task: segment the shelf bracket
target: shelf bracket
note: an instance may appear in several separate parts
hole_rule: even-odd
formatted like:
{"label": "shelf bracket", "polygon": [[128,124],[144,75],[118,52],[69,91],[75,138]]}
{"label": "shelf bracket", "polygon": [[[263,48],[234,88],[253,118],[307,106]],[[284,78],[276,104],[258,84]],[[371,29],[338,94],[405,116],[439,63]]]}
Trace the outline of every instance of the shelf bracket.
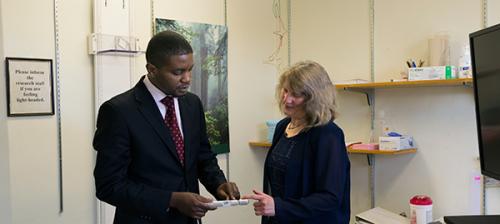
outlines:
{"label": "shelf bracket", "polygon": [[344,90],[353,92],[357,92],[365,94],[367,98],[367,102],[369,106],[372,106],[374,102],[374,89],[366,88],[344,88]]}
{"label": "shelf bracket", "polygon": [[469,88],[473,88],[473,82],[463,81],[462,84],[464,87]]}
{"label": "shelf bracket", "polygon": [[367,156],[369,167],[369,175],[370,191],[370,195],[371,201],[370,199],[371,208],[374,208],[375,206],[375,160],[374,155],[368,154]]}

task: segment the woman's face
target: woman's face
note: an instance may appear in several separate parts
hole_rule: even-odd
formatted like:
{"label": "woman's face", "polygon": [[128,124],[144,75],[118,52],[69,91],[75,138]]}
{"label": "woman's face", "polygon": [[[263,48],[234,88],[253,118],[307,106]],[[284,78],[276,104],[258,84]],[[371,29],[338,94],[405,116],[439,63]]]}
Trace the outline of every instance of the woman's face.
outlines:
{"label": "woman's face", "polygon": [[302,119],[305,115],[304,104],[305,106],[305,96],[301,93],[292,92],[286,85],[285,87],[283,87],[281,95],[282,95],[283,103],[282,107],[285,114],[286,115],[294,119]]}

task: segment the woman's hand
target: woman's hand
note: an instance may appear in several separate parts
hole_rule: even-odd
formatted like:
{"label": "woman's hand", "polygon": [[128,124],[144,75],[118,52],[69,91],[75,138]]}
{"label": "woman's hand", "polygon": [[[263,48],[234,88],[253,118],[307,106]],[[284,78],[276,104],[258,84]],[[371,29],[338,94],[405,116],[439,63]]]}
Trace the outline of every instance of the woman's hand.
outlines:
{"label": "woman's hand", "polygon": [[260,216],[275,216],[275,208],[274,201],[273,197],[270,196],[262,192],[255,190],[253,190],[254,194],[250,195],[245,195],[241,198],[244,199],[252,199],[257,201],[253,203],[254,207],[255,215]]}

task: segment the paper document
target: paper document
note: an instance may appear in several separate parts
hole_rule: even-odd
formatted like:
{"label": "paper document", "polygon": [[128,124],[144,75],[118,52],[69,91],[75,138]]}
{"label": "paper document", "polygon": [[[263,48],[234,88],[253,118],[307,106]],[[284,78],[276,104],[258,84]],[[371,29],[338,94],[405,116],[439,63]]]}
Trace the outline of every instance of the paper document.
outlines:
{"label": "paper document", "polygon": [[356,222],[358,223],[367,224],[365,223],[372,224],[409,224],[410,220],[404,217],[384,209],[379,207],[374,208],[356,215],[355,218]]}

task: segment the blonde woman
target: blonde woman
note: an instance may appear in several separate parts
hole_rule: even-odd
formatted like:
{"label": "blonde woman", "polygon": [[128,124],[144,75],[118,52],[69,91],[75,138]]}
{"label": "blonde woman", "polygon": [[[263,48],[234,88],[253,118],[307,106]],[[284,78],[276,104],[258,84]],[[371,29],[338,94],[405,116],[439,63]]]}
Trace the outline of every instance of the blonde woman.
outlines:
{"label": "blonde woman", "polygon": [[294,65],[281,75],[277,89],[277,95],[281,111],[287,116],[277,124],[271,147],[266,158],[264,172],[264,192],[254,190],[254,194],[243,197],[256,200],[254,205],[255,214],[262,216],[262,224],[282,224],[295,223],[312,224],[323,223],[348,224],[350,217],[350,164],[345,145],[343,131],[333,122],[336,116],[336,98],[335,89],[326,71],[320,64],[310,61],[304,61]]}

